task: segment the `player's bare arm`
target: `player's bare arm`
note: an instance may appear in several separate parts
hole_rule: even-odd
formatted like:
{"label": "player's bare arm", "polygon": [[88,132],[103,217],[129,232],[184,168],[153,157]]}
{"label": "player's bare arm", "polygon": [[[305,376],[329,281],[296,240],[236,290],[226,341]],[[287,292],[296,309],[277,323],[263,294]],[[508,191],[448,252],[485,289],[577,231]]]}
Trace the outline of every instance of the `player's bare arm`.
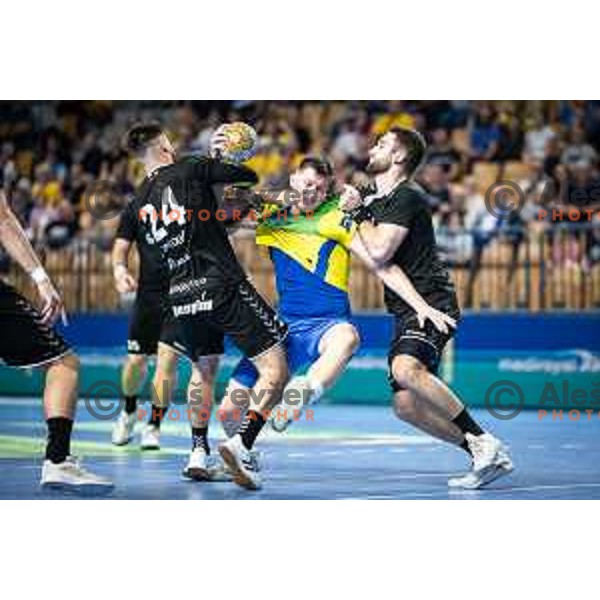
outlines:
{"label": "player's bare arm", "polygon": [[130,250],[132,245],[130,241],[117,237],[114,242],[111,259],[112,258],[113,275],[116,289],[120,294],[124,294],[134,292],[137,288],[137,283],[135,279],[128,269],[128,259]]}
{"label": "player's bare arm", "polygon": [[426,301],[418,292],[401,268],[396,265],[388,264],[380,265],[374,261],[364,245],[362,238],[355,234],[349,247],[352,253],[360,259],[385,285],[396,293],[415,310],[419,322],[422,327],[429,319],[440,332],[447,333],[450,328],[456,328],[457,324],[455,319],[431,306]]}
{"label": "player's bare arm", "polygon": [[43,322],[47,324],[55,322],[62,313],[64,319],[64,307],[61,299],[30,243],[18,220],[9,207],[4,191],[0,190],[0,242],[11,257],[16,262],[29,274],[35,285],[42,304],[41,313]]}
{"label": "player's bare arm", "polygon": [[[359,223],[358,232],[363,243],[365,249],[374,263],[380,266],[385,265],[393,256],[406,237],[409,230],[402,226],[386,223],[375,224],[369,220],[365,220]],[[362,200],[360,194],[357,189],[349,185],[345,185],[343,189],[340,201],[340,208],[345,211],[350,212],[358,210],[362,205]]]}

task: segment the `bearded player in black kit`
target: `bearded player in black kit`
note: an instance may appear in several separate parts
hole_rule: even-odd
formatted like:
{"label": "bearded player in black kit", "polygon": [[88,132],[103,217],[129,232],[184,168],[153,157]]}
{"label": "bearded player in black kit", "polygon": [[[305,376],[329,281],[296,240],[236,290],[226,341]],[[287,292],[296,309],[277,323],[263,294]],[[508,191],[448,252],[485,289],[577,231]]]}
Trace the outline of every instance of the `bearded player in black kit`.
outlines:
{"label": "bearded player in black kit", "polygon": [[[368,172],[374,177],[375,189],[363,194],[351,186],[346,185],[340,206],[352,215],[358,226],[358,232],[373,261],[378,264],[392,263],[399,266],[428,304],[456,319],[461,317],[455,291],[446,267],[438,254],[429,206],[424,191],[412,180],[425,155],[426,144],[421,134],[411,129],[394,128],[379,138],[369,152]],[[413,309],[391,290],[385,287],[385,300],[388,310],[395,317],[395,331],[388,357],[389,365],[389,379],[394,395],[394,409],[397,416],[435,437],[460,446],[469,454],[472,460],[472,470],[464,476],[449,479],[449,487],[476,489],[512,471],[513,465],[506,449],[500,441],[482,428],[470,415],[462,402],[437,374],[442,352],[452,335],[440,332],[429,322],[421,327]]]}
{"label": "bearded player in black kit", "polygon": [[[183,335],[174,345],[175,349],[189,357],[202,355],[203,343],[212,348],[226,333],[254,364],[259,372],[259,378],[254,388],[255,405],[249,410],[236,435],[220,446],[219,451],[237,484],[250,489],[258,489],[261,484],[258,465],[251,451],[256,438],[264,425],[267,412],[279,402],[287,377],[287,363],[282,343],[288,330],[274,311],[249,282],[230,244],[225,224],[219,216],[219,207],[213,186],[217,184],[253,185],[257,183],[257,175],[246,167],[211,157],[187,157],[176,161],[174,147],[158,123],[135,125],[126,135],[126,147],[144,165],[146,177],[136,192],[135,206],[143,227],[160,249],[169,281],[169,303]],[[203,427],[196,428],[194,434],[208,453],[208,419]],[[226,148],[227,137],[213,138],[213,150],[219,153]]]}

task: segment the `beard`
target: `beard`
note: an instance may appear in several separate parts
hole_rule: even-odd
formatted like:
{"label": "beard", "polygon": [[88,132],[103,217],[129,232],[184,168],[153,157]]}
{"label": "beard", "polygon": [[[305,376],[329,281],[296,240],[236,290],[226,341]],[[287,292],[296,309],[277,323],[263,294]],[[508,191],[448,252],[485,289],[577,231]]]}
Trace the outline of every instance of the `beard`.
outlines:
{"label": "beard", "polygon": [[386,158],[377,158],[375,159],[371,158],[368,163],[366,167],[366,171],[368,174],[375,175],[385,172],[389,169],[392,164],[392,161]]}

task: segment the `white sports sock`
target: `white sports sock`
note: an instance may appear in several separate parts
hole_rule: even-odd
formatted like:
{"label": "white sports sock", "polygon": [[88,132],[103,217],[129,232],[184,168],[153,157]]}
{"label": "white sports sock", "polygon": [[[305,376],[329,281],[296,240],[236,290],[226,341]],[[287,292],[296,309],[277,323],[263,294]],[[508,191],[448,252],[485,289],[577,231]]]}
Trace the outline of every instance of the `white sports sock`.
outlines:
{"label": "white sports sock", "polygon": [[308,403],[309,405],[315,403],[321,398],[325,391],[324,386],[320,382],[310,378],[311,377],[307,377],[308,383],[311,390],[311,394]]}

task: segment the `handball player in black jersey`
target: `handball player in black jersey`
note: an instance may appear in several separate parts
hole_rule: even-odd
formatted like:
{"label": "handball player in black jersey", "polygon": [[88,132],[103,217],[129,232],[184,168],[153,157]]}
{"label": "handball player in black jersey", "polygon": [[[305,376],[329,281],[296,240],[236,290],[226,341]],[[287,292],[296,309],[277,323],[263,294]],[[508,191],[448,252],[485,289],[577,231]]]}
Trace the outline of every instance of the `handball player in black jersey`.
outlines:
{"label": "handball player in black jersey", "polygon": [[[112,258],[115,287],[120,294],[136,294],[130,315],[127,345],[128,355],[121,374],[121,385],[124,398],[124,408],[114,426],[111,439],[115,445],[126,445],[131,441],[137,419],[137,409],[138,397],[147,375],[147,361],[149,356],[157,355],[156,366],[152,383],[152,405],[148,414],[149,419],[142,431],[140,445],[142,450],[160,449],[160,423],[168,410],[170,393],[177,386],[177,368],[179,353],[174,349],[179,339],[178,328],[168,302],[169,282],[166,271],[162,265],[161,253],[151,237],[144,231],[132,199],[121,214],[112,253]],[[205,343],[202,356],[194,355],[194,362],[187,396],[198,394],[210,405],[220,356],[223,352],[223,334],[213,334],[210,343]],[[193,474],[196,479],[206,480],[216,470],[207,468],[201,443],[199,449],[193,448],[192,453],[195,460],[191,468],[185,468],[184,474]],[[133,243],[137,246],[139,261],[139,277],[137,281],[128,268],[128,259]],[[192,430],[199,424],[192,419]],[[193,437],[194,443],[203,441]]]}
{"label": "handball player in black jersey", "polygon": [[[394,128],[381,137],[369,152],[368,170],[374,178],[375,188],[363,194],[351,186],[345,186],[341,207],[351,213],[358,225],[358,233],[373,261],[379,264],[394,264],[403,270],[415,288],[428,304],[458,320],[460,313],[454,287],[446,267],[438,253],[427,196],[413,179],[423,159],[426,145],[420,133],[410,129]],[[389,353],[389,381],[394,394],[394,408],[397,416],[435,437],[460,446],[472,457],[472,470],[463,477],[453,478],[448,482],[451,487],[478,488],[511,471],[513,467],[506,449],[497,438],[486,432],[472,418],[462,402],[437,374],[442,352],[452,335],[441,332],[430,322],[421,322],[412,308],[390,289],[386,287],[384,296],[387,309],[395,318],[395,330]]]}
{"label": "handball player in black jersey", "polygon": [[[264,424],[267,412],[279,402],[287,377],[287,363],[282,343],[288,330],[269,305],[257,292],[248,280],[230,244],[225,223],[225,210],[219,205],[213,185],[233,184],[239,187],[252,186],[257,182],[257,175],[249,168],[214,157],[187,157],[176,161],[173,145],[158,124],[135,125],[127,134],[126,147],[144,165],[146,177],[136,192],[134,206],[144,232],[161,251],[161,264],[169,279],[168,302],[183,337],[172,346],[189,358],[203,353],[205,345],[211,344],[215,335],[228,335],[246,356],[253,361],[259,373],[259,378],[253,390],[254,406],[249,410],[236,435],[219,447],[219,452],[239,485],[252,489],[260,488],[260,474],[251,449]],[[225,149],[228,139],[223,135],[213,138],[212,146],[216,154]],[[202,440],[208,452],[207,432],[208,424],[207,418],[205,426],[197,429],[195,436]]]}
{"label": "handball player in black jersey", "polygon": [[29,242],[27,237],[9,206],[4,191],[0,188],[0,243],[15,262],[29,274],[35,286],[41,305],[40,310],[6,283],[0,281],[0,361],[11,367],[24,368],[40,367],[45,370],[43,404],[47,427],[47,440],[41,478],[42,486],[54,487],[108,489],[112,487],[111,482],[88,471],[71,455],[70,442],[76,406],[79,374],[79,360],[58,332],[51,326],[64,311],[61,299]]}

